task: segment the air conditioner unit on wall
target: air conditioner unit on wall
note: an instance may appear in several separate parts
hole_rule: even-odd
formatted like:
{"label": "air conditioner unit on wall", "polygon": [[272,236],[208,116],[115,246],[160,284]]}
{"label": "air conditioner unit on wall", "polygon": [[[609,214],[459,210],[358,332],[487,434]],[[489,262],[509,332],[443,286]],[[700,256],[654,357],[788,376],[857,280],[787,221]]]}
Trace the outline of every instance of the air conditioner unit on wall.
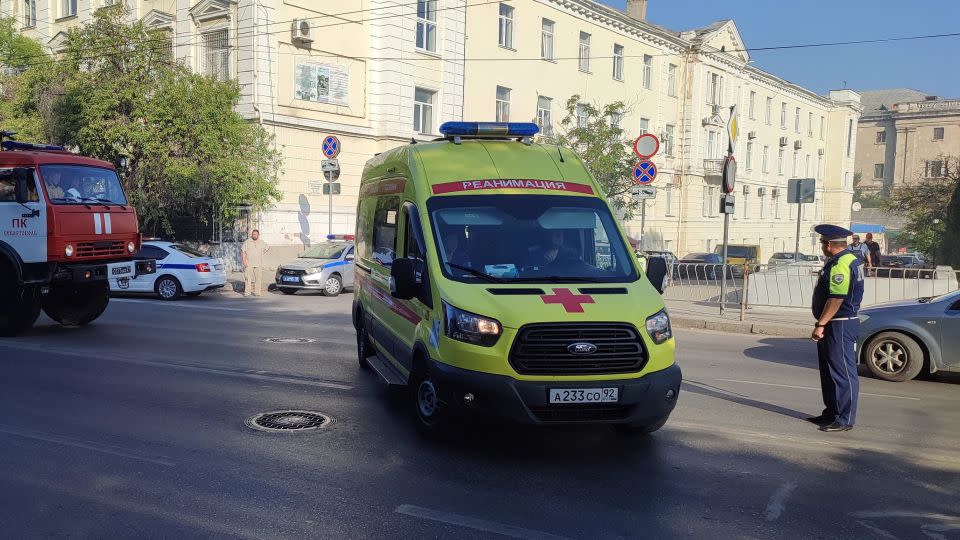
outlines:
{"label": "air conditioner unit on wall", "polygon": [[750,187],[747,185],[743,185],[742,191],[744,196],[748,196],[750,193]]}
{"label": "air conditioner unit on wall", "polygon": [[801,140],[798,140],[794,141],[794,147],[797,151],[798,150],[802,148],[802,142]]}
{"label": "air conditioner unit on wall", "polygon": [[757,135],[756,131],[749,131],[747,137],[751,140],[756,138],[757,136]]}
{"label": "air conditioner unit on wall", "polygon": [[766,188],[764,187],[759,187],[757,191],[758,196],[760,197],[764,197],[766,194]]}
{"label": "air conditioner unit on wall", "polygon": [[782,147],[787,146],[788,144],[788,138],[786,137],[781,137],[779,141],[779,145]]}
{"label": "air conditioner unit on wall", "polygon": [[292,39],[295,43],[308,44],[313,42],[312,32],[313,30],[311,22],[305,19],[294,19],[291,26],[292,34]]}
{"label": "air conditioner unit on wall", "polygon": [[779,188],[772,188],[771,193],[771,197],[775,199],[779,197],[780,192]]}
{"label": "air conditioner unit on wall", "polygon": [[825,149],[821,148],[819,149],[818,150],[818,154],[819,156],[823,156],[825,153]]}

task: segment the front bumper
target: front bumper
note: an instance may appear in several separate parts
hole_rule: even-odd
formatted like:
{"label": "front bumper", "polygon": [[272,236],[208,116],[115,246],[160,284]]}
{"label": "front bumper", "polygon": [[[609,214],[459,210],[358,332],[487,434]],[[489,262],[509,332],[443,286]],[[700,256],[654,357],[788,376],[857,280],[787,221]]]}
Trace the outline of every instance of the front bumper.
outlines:
{"label": "front bumper", "polygon": [[275,284],[279,287],[294,289],[321,290],[325,288],[325,284],[332,272],[325,271],[317,274],[297,275],[298,281],[296,282],[283,281],[284,275],[278,273],[275,277]]}
{"label": "front bumper", "polygon": [[[521,381],[508,376],[490,374],[458,368],[431,360],[430,371],[447,403],[456,412],[477,412],[505,418],[521,424],[590,423],[619,423],[641,425],[653,424],[669,415],[677,403],[682,375],[678,365],[674,364],[663,370],[650,373],[640,378],[594,381]],[[549,388],[571,389],[619,387],[619,403],[565,404],[550,404],[548,398]],[[463,397],[467,392],[475,395],[472,404],[466,406]],[[666,397],[669,390],[674,391],[671,398]]]}

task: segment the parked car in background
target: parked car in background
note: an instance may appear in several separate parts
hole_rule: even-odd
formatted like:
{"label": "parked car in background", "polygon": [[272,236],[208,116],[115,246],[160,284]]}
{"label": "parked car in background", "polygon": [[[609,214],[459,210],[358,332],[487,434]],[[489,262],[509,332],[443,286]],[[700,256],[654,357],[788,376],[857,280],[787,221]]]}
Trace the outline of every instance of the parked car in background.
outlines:
{"label": "parked car in background", "polygon": [[210,257],[195,249],[182,244],[164,241],[146,241],[135,255],[135,260],[156,260],[156,273],[141,275],[131,278],[109,278],[111,293],[152,293],[164,300],[176,300],[184,296],[196,296],[206,291],[223,287],[226,283],[226,274],[223,261],[215,257]]}
{"label": "parked car in background", "polygon": [[673,273],[674,279],[687,280],[714,280],[723,274],[722,267],[722,256],[712,253],[691,253],[682,258],[675,264]]}
{"label": "parked car in background", "polygon": [[794,252],[776,252],[768,261],[768,268],[775,268],[794,264],[811,265],[822,264],[825,258],[821,255],[798,254]]}
{"label": "parked car in background", "polygon": [[[732,275],[738,277],[743,276],[745,267],[748,272],[755,272],[760,270],[761,258],[761,251],[759,245],[751,245],[729,244],[727,247],[727,264],[731,266],[730,270]],[[719,245],[714,248],[714,253],[722,258],[723,252],[723,246]]]}
{"label": "parked car in background", "polygon": [[919,279],[932,279],[934,272],[927,264],[925,260],[919,254],[899,254],[897,255],[882,255],[880,265],[876,270],[876,277]]}
{"label": "parked car in background", "polygon": [[345,287],[353,287],[354,277],[354,235],[328,235],[328,241],[314,245],[299,255],[296,260],[283,264],[277,269],[275,280],[278,289],[283,293],[289,295],[295,294],[299,290],[317,290],[328,296],[338,296]]}
{"label": "parked car in background", "polygon": [[858,347],[862,362],[875,377],[892,382],[900,382],[912,379],[924,371],[960,371],[960,357],[956,353],[960,348],[960,290],[942,296],[865,308],[860,311],[860,343]]}

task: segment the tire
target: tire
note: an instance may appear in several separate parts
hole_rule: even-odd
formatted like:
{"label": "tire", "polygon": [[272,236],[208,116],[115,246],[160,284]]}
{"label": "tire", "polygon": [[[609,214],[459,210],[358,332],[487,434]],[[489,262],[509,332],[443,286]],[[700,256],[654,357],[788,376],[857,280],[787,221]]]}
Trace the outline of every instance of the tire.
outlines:
{"label": "tire", "polygon": [[336,297],[342,292],[343,288],[342,280],[340,276],[334,273],[333,275],[329,276],[324,284],[323,293],[325,296],[332,297]]}
{"label": "tire", "polygon": [[668,415],[650,424],[615,424],[614,429],[620,434],[628,436],[644,436],[654,433],[665,425],[670,415]]}
{"label": "tire", "polygon": [[902,382],[916,378],[924,366],[924,352],[914,338],[899,332],[883,332],[870,339],[864,349],[864,361],[869,371],[874,377],[891,382]]}
{"label": "tire", "polygon": [[363,318],[363,314],[360,312],[358,325],[356,330],[357,340],[357,350],[358,362],[361,369],[366,370],[371,369],[368,359],[374,352]]}
{"label": "tire", "polygon": [[41,309],[41,304],[38,289],[34,287],[23,289],[16,284],[16,278],[10,274],[10,280],[0,286],[5,286],[5,290],[0,291],[0,337],[12,337],[17,336],[31,327],[39,316]]}
{"label": "tire", "polygon": [[155,285],[155,292],[160,299],[168,301],[173,301],[178,299],[182,296],[183,292],[182,286],[176,278],[170,275],[163,275],[156,280]]}
{"label": "tire", "polygon": [[414,416],[417,429],[422,434],[429,437],[437,436],[447,431],[449,414],[448,408],[443,398],[442,390],[433,378],[426,367],[417,368],[411,378],[410,393],[411,401],[414,411]]}
{"label": "tire", "polygon": [[51,288],[50,292],[42,301],[42,309],[49,317],[62,325],[70,327],[77,327],[86,325],[98,318],[105,310],[109,302],[109,287],[105,284],[87,284],[83,285],[56,285]]}
{"label": "tire", "polygon": [[295,289],[282,287],[278,289],[285,295],[293,295],[298,291]]}

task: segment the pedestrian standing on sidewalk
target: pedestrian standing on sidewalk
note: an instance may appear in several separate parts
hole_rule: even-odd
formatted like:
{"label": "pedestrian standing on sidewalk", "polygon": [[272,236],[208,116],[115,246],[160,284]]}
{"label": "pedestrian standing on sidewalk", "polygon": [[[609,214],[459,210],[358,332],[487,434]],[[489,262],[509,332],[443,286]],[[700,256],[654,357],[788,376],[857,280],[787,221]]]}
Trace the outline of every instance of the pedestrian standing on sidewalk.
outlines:
{"label": "pedestrian standing on sidewalk", "polygon": [[264,255],[270,250],[264,241],[260,239],[259,230],[255,229],[251,232],[251,236],[242,244],[242,260],[244,268],[245,278],[245,285],[243,296],[247,297],[252,294],[258,297],[262,296],[262,273],[264,261]]}
{"label": "pedestrian standing on sidewalk", "polygon": [[811,337],[817,344],[822,393],[825,407],[821,415],[806,419],[820,426],[820,431],[831,432],[847,431],[853,428],[855,421],[859,388],[856,345],[859,333],[858,312],[862,301],[864,286],[864,263],[847,246],[847,239],[853,232],[839,226],[823,224],[815,227],[815,232],[821,235],[821,249],[828,259],[820,273],[813,295],[812,310],[817,322]]}
{"label": "pedestrian standing on sidewalk", "polygon": [[874,270],[871,274],[875,274],[876,270],[881,264],[881,248],[878,242],[874,241],[873,233],[867,233],[865,244],[869,250],[870,258],[870,268]]}

